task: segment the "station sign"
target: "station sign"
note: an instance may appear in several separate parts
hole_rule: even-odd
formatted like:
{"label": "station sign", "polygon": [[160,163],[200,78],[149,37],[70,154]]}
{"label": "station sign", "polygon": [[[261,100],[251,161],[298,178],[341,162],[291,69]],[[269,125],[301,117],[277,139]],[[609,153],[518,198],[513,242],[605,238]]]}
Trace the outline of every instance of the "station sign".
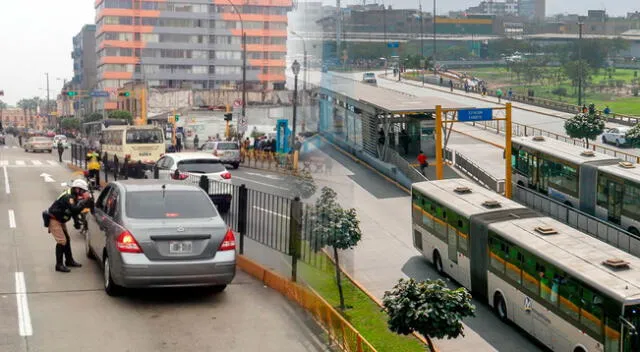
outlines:
{"label": "station sign", "polygon": [[491,108],[484,108],[482,109],[466,109],[458,110],[458,121],[463,122],[488,121],[492,119],[493,113]]}

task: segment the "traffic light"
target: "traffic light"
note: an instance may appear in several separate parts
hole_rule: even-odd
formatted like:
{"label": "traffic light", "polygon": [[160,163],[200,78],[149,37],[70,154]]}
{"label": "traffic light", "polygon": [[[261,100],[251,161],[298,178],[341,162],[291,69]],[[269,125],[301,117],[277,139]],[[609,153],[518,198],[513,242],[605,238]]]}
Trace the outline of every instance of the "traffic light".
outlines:
{"label": "traffic light", "polygon": [[224,116],[224,120],[227,121],[232,121],[232,115],[233,117],[232,113],[225,113]]}
{"label": "traffic light", "polygon": [[128,91],[124,91],[126,92],[119,92],[118,96],[119,95],[121,97],[130,97],[131,93]]}
{"label": "traffic light", "polygon": [[75,91],[66,91],[65,94],[66,96],[71,97],[77,96],[79,94]]}

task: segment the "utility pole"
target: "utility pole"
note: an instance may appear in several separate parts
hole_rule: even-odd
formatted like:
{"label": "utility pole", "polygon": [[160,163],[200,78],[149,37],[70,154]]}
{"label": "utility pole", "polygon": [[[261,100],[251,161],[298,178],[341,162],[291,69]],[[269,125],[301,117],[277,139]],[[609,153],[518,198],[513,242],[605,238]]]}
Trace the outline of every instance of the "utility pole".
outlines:
{"label": "utility pole", "polygon": [[49,125],[51,124],[50,117],[49,101],[50,97],[49,77],[49,73],[45,73],[46,77],[46,82],[47,98],[47,102],[46,100],[45,106],[47,117],[47,121]]}
{"label": "utility pole", "polygon": [[420,26],[420,32],[421,54],[421,62],[425,63],[422,68],[421,66],[422,72],[422,85],[424,86],[425,82],[424,81],[424,72],[426,68],[426,62],[424,52],[424,38],[423,17],[423,13],[421,4],[421,0],[419,0],[419,4]]}
{"label": "utility pole", "polygon": [[434,69],[433,68],[434,76],[436,73],[436,46],[436,0],[433,0],[433,56],[432,54],[433,59]]}
{"label": "utility pole", "polygon": [[341,48],[342,25],[341,6],[340,0],[336,0],[337,13],[336,14],[336,55],[339,59],[342,55]]}
{"label": "utility pole", "polygon": [[579,30],[578,53],[578,63],[579,67],[578,68],[579,72],[578,87],[578,105],[580,109],[583,105],[582,100],[582,96],[583,74],[582,51],[582,41],[583,25],[584,25],[582,17],[578,21]]}

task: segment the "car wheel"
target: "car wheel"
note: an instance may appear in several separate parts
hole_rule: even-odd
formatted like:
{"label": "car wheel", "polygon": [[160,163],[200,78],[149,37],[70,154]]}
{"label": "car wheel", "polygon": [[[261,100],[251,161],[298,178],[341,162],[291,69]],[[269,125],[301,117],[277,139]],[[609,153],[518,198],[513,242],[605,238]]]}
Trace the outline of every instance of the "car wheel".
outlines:
{"label": "car wheel", "polygon": [[227,285],[215,285],[217,286],[213,286],[210,288],[210,292],[215,294],[216,293],[220,293],[224,291],[226,289]]}
{"label": "car wheel", "polygon": [[233,169],[238,169],[239,167],[239,163],[236,163],[232,165]]}
{"label": "car wheel", "polygon": [[113,282],[110,267],[110,262],[108,256],[105,255],[103,264],[104,274],[104,284],[105,292],[110,296],[117,296],[121,294],[122,288]]}
{"label": "car wheel", "polygon": [[49,153],[53,153],[52,152],[51,148],[50,150],[48,150]]}
{"label": "car wheel", "polygon": [[494,309],[496,314],[502,321],[506,322],[508,319],[506,304],[504,300],[504,299],[500,293],[496,293],[494,299]]}
{"label": "car wheel", "polygon": [[442,261],[440,255],[438,251],[434,251],[433,258],[433,263],[437,272],[441,275],[445,275],[445,273],[443,269],[443,266]]}
{"label": "car wheel", "polygon": [[96,258],[96,257],[92,250],[90,246],[90,238],[88,233],[87,232],[85,239],[85,253],[87,258],[93,260],[97,259]]}

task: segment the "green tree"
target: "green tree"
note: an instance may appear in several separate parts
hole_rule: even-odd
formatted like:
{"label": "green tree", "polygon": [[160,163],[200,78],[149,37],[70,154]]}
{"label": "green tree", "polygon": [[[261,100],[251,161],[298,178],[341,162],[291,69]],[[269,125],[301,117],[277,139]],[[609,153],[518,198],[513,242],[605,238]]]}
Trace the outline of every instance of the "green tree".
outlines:
{"label": "green tree", "polygon": [[565,122],[565,131],[570,137],[585,140],[587,149],[589,146],[589,140],[595,140],[597,136],[604,132],[605,122],[601,114],[595,110],[595,104],[590,104],[588,113],[579,113]]}
{"label": "green tree", "polygon": [[[572,61],[568,62],[563,65],[563,70],[565,74],[571,81],[571,83],[574,88],[578,86],[578,82],[582,73],[583,88],[586,84],[591,78],[592,73],[590,65],[586,61],[582,61]],[[582,68],[580,67],[580,63],[582,63]]]}
{"label": "green tree", "polygon": [[96,112],[94,112],[84,117],[84,122],[90,122],[99,121],[103,119],[103,114]]}
{"label": "green tree", "polygon": [[321,190],[321,195],[316,201],[314,209],[311,215],[313,227],[312,229],[313,241],[310,242],[314,250],[318,251],[326,246],[332,247],[335,261],[336,282],[340,300],[340,309],[345,310],[344,296],[341,283],[341,271],[338,250],[343,250],[350,249],[356,246],[361,239],[362,234],[359,226],[359,222],[355,209],[343,209],[336,200],[337,194],[333,189],[325,186]]}
{"label": "green tree", "polygon": [[317,188],[315,181],[309,171],[304,170],[294,177],[292,181],[293,185],[292,189],[295,196],[299,197],[302,199],[306,199],[312,196],[316,192]]}
{"label": "green tree", "polygon": [[75,129],[79,129],[80,127],[80,122],[77,118],[71,117],[66,117],[68,118],[63,118],[60,123],[61,127],[64,129],[70,130]]}
{"label": "green tree", "polygon": [[463,287],[454,290],[448,289],[443,280],[430,280],[423,282],[418,282],[413,279],[400,279],[397,285],[390,291],[385,292],[383,298],[383,310],[389,315],[388,324],[390,330],[399,334],[406,335],[417,332],[424,336],[428,337],[429,346],[431,351],[435,351],[431,338],[455,338],[464,334],[462,322],[462,318],[475,316],[475,307],[471,302],[471,294]]}
{"label": "green tree", "polygon": [[111,119],[119,119],[128,121],[130,124],[133,120],[132,114],[130,112],[122,110],[113,110],[108,113],[108,117]]}
{"label": "green tree", "polygon": [[636,148],[640,146],[640,124],[637,124],[627,131],[625,135],[625,139],[629,145]]}

